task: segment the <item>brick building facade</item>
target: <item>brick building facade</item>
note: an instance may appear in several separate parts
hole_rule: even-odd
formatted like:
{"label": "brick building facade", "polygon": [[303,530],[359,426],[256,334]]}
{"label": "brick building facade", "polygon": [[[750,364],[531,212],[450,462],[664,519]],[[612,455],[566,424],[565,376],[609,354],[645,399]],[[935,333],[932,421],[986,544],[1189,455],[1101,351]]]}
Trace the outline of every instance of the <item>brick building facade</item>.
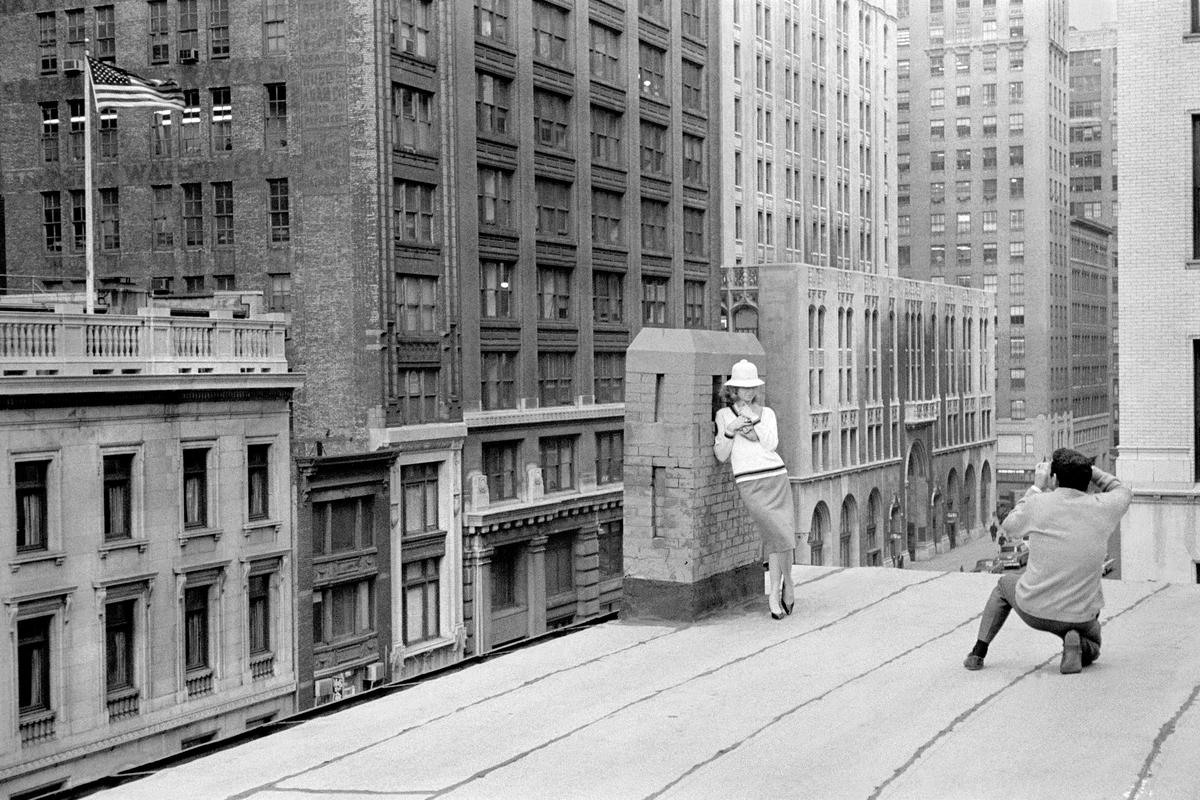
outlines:
{"label": "brick building facade", "polygon": [[1117,101],[1122,143],[1118,171],[1121,190],[1120,344],[1121,436],[1118,476],[1134,490],[1133,502],[1122,526],[1122,578],[1200,583],[1200,414],[1200,272],[1200,123],[1200,85],[1190,78],[1200,66],[1200,9],[1194,1],[1118,2],[1118,52],[1139,55],[1121,59],[1121,82],[1137,90],[1120,92]]}

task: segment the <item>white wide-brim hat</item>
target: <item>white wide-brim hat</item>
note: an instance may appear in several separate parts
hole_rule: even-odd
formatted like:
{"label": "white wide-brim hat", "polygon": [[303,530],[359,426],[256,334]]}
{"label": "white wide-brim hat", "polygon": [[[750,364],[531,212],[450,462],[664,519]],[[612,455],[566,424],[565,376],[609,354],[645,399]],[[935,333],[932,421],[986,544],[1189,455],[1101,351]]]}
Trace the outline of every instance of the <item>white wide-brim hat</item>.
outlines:
{"label": "white wide-brim hat", "polygon": [[740,388],[754,388],[764,385],[764,381],[759,378],[756,365],[746,359],[742,359],[733,366],[730,379],[725,382],[725,386]]}

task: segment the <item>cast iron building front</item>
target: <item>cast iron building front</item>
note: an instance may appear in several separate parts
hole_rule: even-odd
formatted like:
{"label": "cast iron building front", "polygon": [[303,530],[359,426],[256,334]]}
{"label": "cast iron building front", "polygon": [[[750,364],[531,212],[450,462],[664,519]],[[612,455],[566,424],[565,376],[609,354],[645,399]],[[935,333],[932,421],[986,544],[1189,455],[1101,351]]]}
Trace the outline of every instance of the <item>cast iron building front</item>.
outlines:
{"label": "cast iron building front", "polygon": [[910,277],[983,288],[997,293],[996,413],[998,502],[1005,507],[1028,485],[1033,464],[1056,447],[1069,444],[1071,429],[1069,353],[1069,287],[1067,3],[1063,0],[1029,3],[1013,0],[979,3],[962,0],[900,0],[898,46],[898,196],[899,274]]}

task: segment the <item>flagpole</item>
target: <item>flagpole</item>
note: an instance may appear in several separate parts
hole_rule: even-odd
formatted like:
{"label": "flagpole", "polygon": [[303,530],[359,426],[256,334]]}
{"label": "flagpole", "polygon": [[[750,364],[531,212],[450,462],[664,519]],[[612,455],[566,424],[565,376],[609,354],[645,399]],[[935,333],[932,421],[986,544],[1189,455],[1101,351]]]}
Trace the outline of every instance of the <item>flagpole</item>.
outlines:
{"label": "flagpole", "polygon": [[95,279],[94,262],[93,189],[91,132],[91,109],[93,102],[93,96],[91,68],[88,60],[89,52],[85,44],[85,97],[84,146],[85,185],[84,189],[85,201],[85,249],[86,271],[86,303],[85,310],[87,314],[93,314],[95,309]]}

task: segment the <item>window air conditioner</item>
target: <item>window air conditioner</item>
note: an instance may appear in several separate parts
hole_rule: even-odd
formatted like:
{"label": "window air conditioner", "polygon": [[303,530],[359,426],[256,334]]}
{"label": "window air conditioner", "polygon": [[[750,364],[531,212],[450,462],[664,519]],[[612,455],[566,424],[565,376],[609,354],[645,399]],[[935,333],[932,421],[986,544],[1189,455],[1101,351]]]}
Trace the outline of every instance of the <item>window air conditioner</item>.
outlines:
{"label": "window air conditioner", "polygon": [[195,49],[180,49],[178,58],[180,63],[194,63],[198,61],[199,55],[198,51]]}
{"label": "window air conditioner", "polygon": [[78,73],[82,71],[83,67],[83,61],[80,59],[64,59],[62,63],[63,72],[67,74]]}

